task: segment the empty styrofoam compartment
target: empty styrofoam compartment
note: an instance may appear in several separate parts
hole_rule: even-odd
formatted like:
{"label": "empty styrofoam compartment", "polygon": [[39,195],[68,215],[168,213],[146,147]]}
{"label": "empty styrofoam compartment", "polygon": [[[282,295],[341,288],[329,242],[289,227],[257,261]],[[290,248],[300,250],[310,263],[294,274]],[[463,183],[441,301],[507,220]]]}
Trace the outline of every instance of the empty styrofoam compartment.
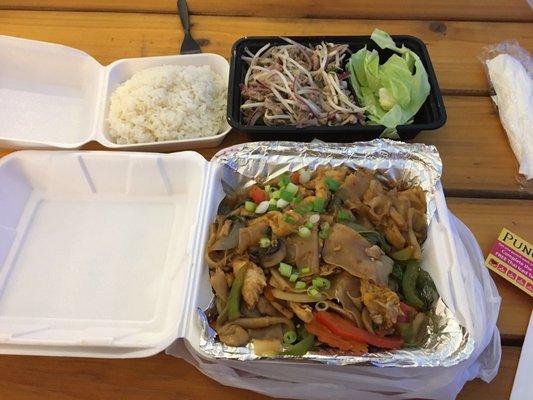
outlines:
{"label": "empty styrofoam compartment", "polygon": [[11,154],[0,161],[0,293],[0,352],[35,354],[69,354],[106,357],[122,357],[148,355],[162,350],[180,335],[187,303],[186,288],[190,273],[194,242],[192,236],[196,229],[206,172],[207,162],[198,153],[188,152],[167,155],[144,153],[23,151]]}
{"label": "empty styrofoam compartment", "polygon": [[114,90],[135,73],[146,68],[165,65],[208,65],[227,82],[229,75],[229,63],[222,57],[215,54],[200,54],[150,57],[118,60],[104,67],[86,53],[66,46],[0,35],[0,146],[15,148],[53,148],[76,149],[94,139],[109,148],[117,149],[164,151],[217,146],[231,129],[226,122],[221,133],[210,137],[149,143],[121,145],[114,143],[109,134],[106,120],[109,98]]}

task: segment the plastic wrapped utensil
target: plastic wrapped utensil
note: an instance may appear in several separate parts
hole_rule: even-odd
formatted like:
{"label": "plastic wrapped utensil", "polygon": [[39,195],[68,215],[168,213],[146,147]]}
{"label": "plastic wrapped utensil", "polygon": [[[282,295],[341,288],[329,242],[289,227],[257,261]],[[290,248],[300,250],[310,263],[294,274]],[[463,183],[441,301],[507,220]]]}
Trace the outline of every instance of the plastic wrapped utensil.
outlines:
{"label": "plastic wrapped utensil", "polygon": [[517,42],[505,42],[488,47],[481,58],[486,67],[488,77],[495,93],[492,98],[498,108],[501,122],[508,135],[510,144],[520,165],[519,173],[525,176],[528,180],[533,178],[533,133],[531,129],[533,125],[533,60],[528,52],[519,46]]}

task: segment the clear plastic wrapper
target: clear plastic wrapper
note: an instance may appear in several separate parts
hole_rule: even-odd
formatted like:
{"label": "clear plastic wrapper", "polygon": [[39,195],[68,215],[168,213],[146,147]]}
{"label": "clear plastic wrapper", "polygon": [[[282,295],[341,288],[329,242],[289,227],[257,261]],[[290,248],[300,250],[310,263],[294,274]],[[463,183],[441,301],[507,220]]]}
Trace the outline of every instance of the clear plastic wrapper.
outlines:
{"label": "clear plastic wrapper", "polygon": [[533,124],[533,57],[515,41],[506,41],[501,43],[485,47],[480,57],[485,69],[492,91],[492,99],[497,107],[501,122],[506,132],[513,151],[519,164],[519,180],[522,185],[531,189],[531,182],[526,181],[533,179],[533,134],[530,129]]}

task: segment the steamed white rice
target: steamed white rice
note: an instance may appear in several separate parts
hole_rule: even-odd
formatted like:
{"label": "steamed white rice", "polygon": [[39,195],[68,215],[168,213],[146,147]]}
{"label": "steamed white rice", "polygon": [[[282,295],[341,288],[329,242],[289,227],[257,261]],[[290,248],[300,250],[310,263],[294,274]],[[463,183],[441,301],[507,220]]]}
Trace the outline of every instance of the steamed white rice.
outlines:
{"label": "steamed white rice", "polygon": [[122,144],[156,142],[213,136],[221,132],[225,126],[225,118],[227,83],[208,66],[187,66],[167,65],[143,70],[136,73],[128,80],[119,86],[111,95],[107,120],[109,128],[109,134],[116,143]]}

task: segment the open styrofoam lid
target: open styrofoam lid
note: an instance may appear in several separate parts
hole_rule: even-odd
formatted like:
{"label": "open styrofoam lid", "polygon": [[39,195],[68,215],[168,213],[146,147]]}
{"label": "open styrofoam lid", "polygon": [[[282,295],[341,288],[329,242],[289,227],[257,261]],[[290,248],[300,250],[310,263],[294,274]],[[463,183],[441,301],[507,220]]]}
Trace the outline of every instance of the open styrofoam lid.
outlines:
{"label": "open styrofoam lid", "polygon": [[76,149],[93,140],[108,148],[137,151],[141,150],[162,151],[217,146],[231,129],[226,122],[217,135],[147,143],[119,144],[112,138],[107,120],[109,98],[116,88],[139,71],[153,67],[165,65],[179,65],[208,66],[225,80],[229,78],[229,64],[222,56],[208,53],[135,58],[118,60],[104,67],[89,55],[79,50],[61,45],[0,35],[0,145],[12,148],[51,148]]}
{"label": "open styrofoam lid", "polygon": [[11,154],[0,161],[0,353],[61,355],[66,354],[103,357],[126,357],[148,355],[161,351],[180,335],[181,321],[186,304],[185,287],[188,278],[194,233],[199,211],[207,163],[198,153],[186,152],[165,155],[136,153],[24,151]]}

